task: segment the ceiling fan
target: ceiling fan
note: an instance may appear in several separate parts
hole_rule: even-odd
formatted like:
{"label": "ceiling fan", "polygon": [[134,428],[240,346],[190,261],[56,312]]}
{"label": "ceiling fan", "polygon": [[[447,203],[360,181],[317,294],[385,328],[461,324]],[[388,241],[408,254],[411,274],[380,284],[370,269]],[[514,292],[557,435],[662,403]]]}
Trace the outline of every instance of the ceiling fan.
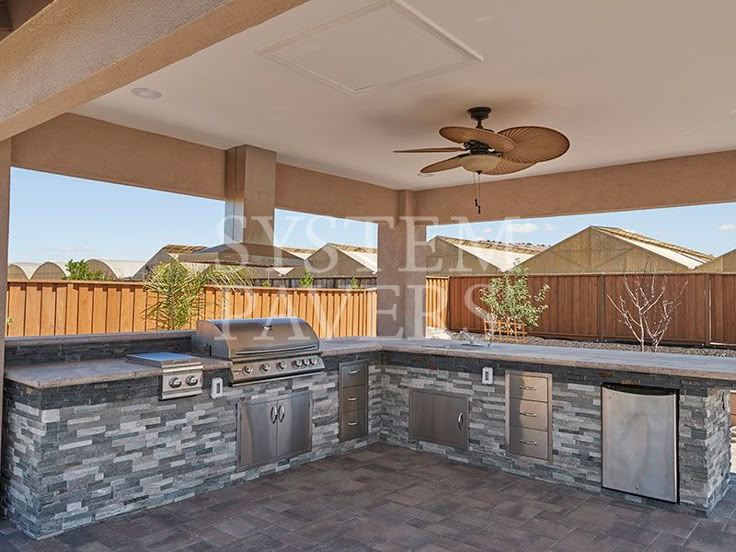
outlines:
{"label": "ceiling fan", "polygon": [[468,171],[480,175],[501,175],[513,173],[530,167],[537,163],[554,159],[564,154],[569,148],[569,140],[560,132],[546,127],[532,126],[511,127],[497,133],[483,127],[482,121],[488,118],[491,111],[490,107],[473,107],[468,110],[469,116],[477,122],[475,128],[467,127],[444,127],[439,130],[441,136],[462,146],[396,150],[395,153],[438,153],[463,152],[459,155],[421,168],[420,173],[428,174],[461,167]]}

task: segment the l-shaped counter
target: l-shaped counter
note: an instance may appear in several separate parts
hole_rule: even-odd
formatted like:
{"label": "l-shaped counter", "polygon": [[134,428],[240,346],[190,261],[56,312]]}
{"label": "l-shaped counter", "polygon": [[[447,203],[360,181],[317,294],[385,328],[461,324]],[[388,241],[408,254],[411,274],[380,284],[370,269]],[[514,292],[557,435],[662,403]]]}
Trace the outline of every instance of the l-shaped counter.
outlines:
{"label": "l-shaped counter", "polygon": [[[199,396],[160,401],[160,369],[128,363],[126,353],[154,351],[190,352],[190,332],[163,332],[147,334],[9,339],[6,346],[5,403],[2,479],[2,507],[8,519],[35,538],[50,536],[118,514],[154,507],[378,442],[436,453],[454,460],[599,493],[613,493],[602,488],[602,385],[620,384],[670,390],[676,395],[677,499],[672,505],[625,493],[614,493],[628,499],[707,515],[726,493],[730,479],[729,392],[736,380],[736,359],[728,358],[502,344],[490,348],[446,341],[363,338],[321,340],[325,371],[236,387],[226,386],[222,397],[210,398],[209,389],[212,378],[228,378],[230,362],[204,358],[204,392]],[[293,455],[244,466],[239,449],[239,409],[245,404],[282,400],[306,393],[309,397],[311,447]],[[343,399],[358,388],[366,392],[358,411],[365,421],[358,424],[355,412],[345,409]],[[452,423],[424,424],[433,412],[443,412],[452,407]],[[365,370],[358,387],[344,379],[346,365]],[[527,409],[529,418],[509,428],[509,415]],[[482,382],[483,369],[492,368],[492,379]],[[357,425],[360,431],[346,432],[347,425]]]}

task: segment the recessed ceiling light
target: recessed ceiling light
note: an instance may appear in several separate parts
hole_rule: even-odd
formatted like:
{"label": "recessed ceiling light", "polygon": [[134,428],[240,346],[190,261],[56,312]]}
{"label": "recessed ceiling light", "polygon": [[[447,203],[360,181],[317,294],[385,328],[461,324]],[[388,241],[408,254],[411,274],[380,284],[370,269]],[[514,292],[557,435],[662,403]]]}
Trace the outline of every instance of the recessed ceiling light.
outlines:
{"label": "recessed ceiling light", "polygon": [[159,91],[148,88],[142,87],[138,87],[140,88],[135,88],[131,90],[132,94],[141,98],[148,99],[157,99],[161,98],[163,94]]}

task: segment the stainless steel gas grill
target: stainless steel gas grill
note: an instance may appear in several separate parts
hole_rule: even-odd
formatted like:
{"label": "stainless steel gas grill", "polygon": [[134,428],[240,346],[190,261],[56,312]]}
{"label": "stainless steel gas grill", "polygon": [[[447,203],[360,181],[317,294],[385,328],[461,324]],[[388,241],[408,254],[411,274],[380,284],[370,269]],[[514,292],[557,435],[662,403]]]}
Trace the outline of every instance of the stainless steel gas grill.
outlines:
{"label": "stainless steel gas grill", "polygon": [[269,379],[295,376],[324,370],[324,363],[321,357],[318,337],[306,321],[299,318],[260,319],[209,320],[197,322],[196,333],[193,338],[193,351],[198,354],[230,360],[233,364],[230,375],[230,385],[239,385]]}

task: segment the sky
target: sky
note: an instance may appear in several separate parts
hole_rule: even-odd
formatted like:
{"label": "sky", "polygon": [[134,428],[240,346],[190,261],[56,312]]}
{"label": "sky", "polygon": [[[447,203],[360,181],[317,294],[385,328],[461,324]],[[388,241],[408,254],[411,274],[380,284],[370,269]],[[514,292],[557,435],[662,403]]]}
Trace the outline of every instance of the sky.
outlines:
{"label": "sky", "polygon": [[[224,202],[18,169],[13,169],[11,176],[11,200],[9,258],[11,262],[66,261],[70,259],[95,258],[145,261],[165,244],[212,245],[222,242]],[[430,227],[427,236],[443,235],[473,239],[486,239],[551,245],[591,225],[614,226],[710,254],[718,255],[736,248],[736,203],[589,215]],[[327,242],[375,246],[377,238],[376,226],[372,224],[277,210],[275,225],[275,242],[280,245],[317,248]]]}

